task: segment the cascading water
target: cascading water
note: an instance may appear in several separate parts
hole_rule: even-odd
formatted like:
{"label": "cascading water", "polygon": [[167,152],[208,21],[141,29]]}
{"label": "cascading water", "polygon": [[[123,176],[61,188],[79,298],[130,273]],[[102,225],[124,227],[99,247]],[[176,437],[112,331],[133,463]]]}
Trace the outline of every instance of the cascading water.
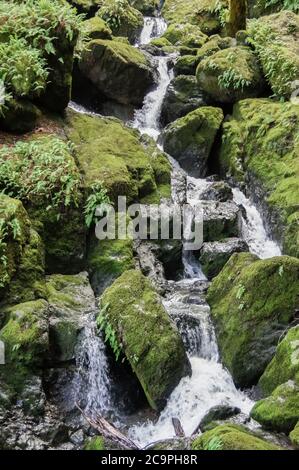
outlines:
{"label": "cascading water", "polygon": [[270,239],[266,232],[264,224],[261,216],[255,205],[237,188],[233,188],[234,201],[238,204],[243,206],[246,213],[246,217],[242,217],[242,234],[250,249],[250,251],[258,256],[262,259],[270,258],[276,256],[281,256],[282,252],[277,243]]}
{"label": "cascading water", "polygon": [[167,27],[167,25],[165,21],[161,16],[156,16],[158,17],[144,17],[144,26],[141,33],[139,40],[136,45],[137,46],[145,45],[149,44],[152,39],[155,38],[162,36],[165,31],[166,31]]}

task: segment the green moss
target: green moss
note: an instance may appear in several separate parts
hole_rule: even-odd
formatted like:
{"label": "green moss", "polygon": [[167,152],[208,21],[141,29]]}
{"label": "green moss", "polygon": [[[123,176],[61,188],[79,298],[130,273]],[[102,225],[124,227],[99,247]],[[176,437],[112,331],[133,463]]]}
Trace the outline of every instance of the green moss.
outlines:
{"label": "green moss", "polygon": [[266,369],[259,382],[259,385],[264,395],[268,395],[272,393],[277,386],[282,384],[294,378],[299,384],[299,326],[295,327],[290,329],[284,339],[279,344],[273,359]]}
{"label": "green moss", "polygon": [[203,45],[207,40],[207,35],[203,34],[198,26],[186,23],[179,23],[177,24],[171,24],[167,29],[162,38],[164,38],[168,41],[175,46],[184,46],[197,49]]}
{"label": "green moss", "polygon": [[130,4],[135,8],[147,16],[151,16],[158,10],[160,2],[159,0],[130,0]]}
{"label": "green moss", "polygon": [[218,35],[213,35],[203,46],[198,49],[197,53],[198,61],[200,61],[209,57],[213,55],[223,49],[225,49],[232,46],[232,42],[231,38],[222,38]]}
{"label": "green moss", "polygon": [[251,412],[251,417],[260,423],[266,428],[280,432],[290,433],[298,421],[299,419],[299,403],[298,398],[299,388],[298,384],[291,380],[277,387],[274,391],[271,396],[257,402]]}
{"label": "green moss", "polygon": [[84,450],[91,451],[100,451],[105,450],[105,446],[103,437],[99,436],[97,436],[88,440],[84,445]]}
{"label": "green moss", "polygon": [[176,328],[170,320],[157,294],[153,289],[149,281],[138,271],[131,270],[126,272],[104,293],[101,303],[107,320],[116,333],[117,339],[142,386],[151,407],[155,409],[162,409],[169,395],[180,380],[189,370],[188,362],[181,338]]}
{"label": "green moss", "polygon": [[299,43],[298,39],[299,23],[299,16],[293,13],[284,11],[277,14],[263,17],[250,23],[249,30],[251,41],[255,48],[261,62],[264,73],[269,82],[274,93],[280,97],[284,97],[288,99],[294,90],[293,83],[299,77]]}
{"label": "green moss", "polygon": [[299,169],[299,111],[298,106],[287,103],[282,103],[261,99],[259,100],[245,100],[235,105],[232,119],[224,124],[223,141],[220,156],[220,161],[223,171],[238,180],[248,179],[260,187],[260,202],[267,211],[268,218],[273,220],[271,228],[273,236],[282,242],[284,253],[295,256],[299,255],[298,225],[299,209],[298,205],[299,195],[298,181]]}
{"label": "green moss", "polygon": [[[267,260],[258,260],[254,255],[247,253],[233,255],[220,273],[213,281],[208,291],[208,299],[215,324],[218,341],[224,364],[231,372],[236,383],[241,386],[251,385],[257,381],[274,355],[274,349],[282,332],[292,320],[297,301],[299,260],[291,257],[277,257]],[[256,286],[259,286],[259,296],[256,295]]]}
{"label": "green moss", "polygon": [[71,141],[76,144],[76,152],[78,163],[84,179],[84,184],[88,188],[96,181],[102,181],[112,201],[116,202],[118,194],[127,196],[129,202],[153,194],[158,194],[157,184],[170,184],[170,166],[165,156],[159,152],[156,146],[143,144],[139,133],[125,126],[119,120],[115,119],[92,117],[80,114],[70,113],[68,121],[66,131]]}
{"label": "green moss", "polygon": [[263,90],[264,84],[258,61],[253,53],[249,48],[239,46],[237,47],[231,47],[217,52],[200,61],[196,71],[196,75],[200,88],[210,95],[216,101],[224,103],[229,102],[234,102],[244,98],[259,96]]}
{"label": "green moss", "polygon": [[103,0],[101,7],[96,15],[100,16],[104,20],[105,20],[115,36],[124,36],[129,38],[130,42],[134,43],[136,40],[143,26],[143,16],[137,9],[133,8],[127,0]]}
{"label": "green moss", "polygon": [[178,58],[178,59],[175,64],[174,69],[177,75],[195,75],[196,71],[196,69],[200,60],[197,56],[191,55],[185,55],[183,56]]}
{"label": "green moss", "polygon": [[299,448],[299,420],[297,424],[295,427],[291,433],[290,432],[290,437],[291,441],[296,448]]}
{"label": "green moss", "polygon": [[5,310],[7,320],[5,325],[0,332],[0,339],[5,343],[5,354],[6,364],[1,367],[1,375],[5,382],[17,391],[21,390],[27,377],[43,365],[48,349],[48,325],[47,321],[48,313],[48,305],[46,301],[42,300],[38,300],[17,305]]}
{"label": "green moss", "polygon": [[[243,426],[224,424],[216,427],[210,431],[206,432],[194,440],[192,444],[192,450],[253,450],[257,451],[276,450],[282,450],[281,448],[256,436]],[[214,449],[216,443],[218,444],[216,449]]]}
{"label": "green moss", "polygon": [[94,39],[112,39],[112,32],[108,25],[106,24],[104,20],[97,16],[94,17],[84,21],[83,26],[85,32],[88,36],[89,38]]}

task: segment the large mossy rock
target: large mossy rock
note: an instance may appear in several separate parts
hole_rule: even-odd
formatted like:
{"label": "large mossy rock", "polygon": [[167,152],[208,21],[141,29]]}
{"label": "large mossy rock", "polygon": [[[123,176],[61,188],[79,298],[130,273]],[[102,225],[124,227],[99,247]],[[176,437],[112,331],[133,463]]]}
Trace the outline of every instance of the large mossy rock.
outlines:
{"label": "large mossy rock", "polygon": [[34,229],[26,211],[20,201],[1,194],[0,199],[0,258],[1,262],[0,267],[0,301],[15,303],[28,300],[33,300],[35,296],[34,292],[43,278],[45,266],[44,248],[41,239]]}
{"label": "large mossy rock", "polygon": [[1,379],[10,386],[13,391],[21,391],[28,377],[37,372],[45,365],[45,361],[49,352],[48,316],[49,314],[48,305],[45,300],[37,300],[16,305],[1,312],[5,314],[5,324],[0,331],[0,340],[4,342],[5,346],[5,365],[1,366],[0,373]]}
{"label": "large mossy rock", "polygon": [[[218,33],[221,29],[221,22],[218,13],[215,9],[217,1],[215,0],[166,0],[163,6],[162,13],[165,18],[170,24],[175,23],[191,23],[199,26],[202,32],[208,35]],[[223,2],[224,6],[228,3],[224,0]]]}
{"label": "large mossy rock", "polygon": [[160,0],[129,0],[130,4],[136,9],[140,11],[142,13],[147,16],[152,16],[158,9],[160,4]]}
{"label": "large mossy rock", "polygon": [[292,12],[288,11],[281,11],[280,13],[262,17],[250,24],[249,29],[250,36],[259,58],[265,75],[274,93],[280,97],[289,98],[293,91],[297,90],[298,86],[295,82],[299,77],[299,16]]}
{"label": "large mossy rock", "polygon": [[161,117],[164,124],[168,124],[196,109],[207,104],[203,93],[198,86],[195,77],[187,75],[179,75],[171,81],[167,89],[162,106]]}
{"label": "large mossy rock", "polygon": [[239,102],[234,108],[232,118],[225,122],[220,155],[220,165],[224,173],[232,177],[239,182],[246,182],[253,190],[256,202],[260,205],[264,213],[266,224],[273,237],[281,243],[284,253],[293,256],[299,256],[298,227],[299,206],[298,208],[299,194],[298,178],[299,170],[299,144],[297,136],[299,132],[299,107],[288,103],[275,102],[269,99],[254,99]]}
{"label": "large mossy rock", "polygon": [[83,29],[90,39],[106,39],[111,40],[112,38],[112,31],[102,18],[101,18],[97,16],[91,18],[84,21],[83,25]]}
{"label": "large mossy rock", "polygon": [[88,191],[94,183],[101,181],[106,189],[112,201],[116,202],[118,196],[126,196],[129,202],[149,197],[153,201],[159,202],[162,196],[170,197],[170,165],[165,155],[156,146],[153,142],[142,138],[139,132],[127,127],[120,121],[114,118],[101,118],[72,112],[67,115],[65,126],[65,131],[68,137],[76,146],[76,158],[83,177],[85,187]]}
{"label": "large mossy rock", "polygon": [[281,448],[255,435],[246,428],[238,425],[225,424],[216,427],[210,431],[208,431],[195,439],[192,444],[192,450],[246,450],[264,451],[282,450]]}
{"label": "large mossy rock", "polygon": [[46,264],[47,272],[75,273],[83,269],[85,249],[85,231],[83,211],[83,197],[81,189],[80,175],[74,159],[70,145],[53,134],[41,135],[37,132],[28,139],[16,141],[14,145],[2,146],[0,150],[1,169],[0,174],[0,186],[5,192],[9,186],[11,194],[22,201],[32,221],[34,227],[43,240],[45,246]]}
{"label": "large mossy rock", "polygon": [[299,270],[299,260],[291,257],[277,257],[266,260],[258,260],[256,256],[246,253],[241,253],[233,255],[220,273],[213,281],[208,291],[208,301],[210,305],[212,317],[214,321],[220,350],[224,364],[230,371],[236,384],[240,386],[249,386],[256,383],[275,354],[276,345],[282,333],[288,326],[294,315],[298,300]]}
{"label": "large mossy rock", "polygon": [[296,448],[298,449],[299,447],[299,420],[297,424],[295,427],[291,433],[290,432],[290,437],[291,441]]}
{"label": "large mossy rock", "polygon": [[162,304],[158,295],[151,286],[150,281],[143,276],[140,271],[130,270],[124,273],[110,288],[106,290],[102,298],[102,313],[105,317],[108,324],[115,330],[116,338],[132,368],[140,382],[150,405],[155,409],[162,409],[165,405],[167,399],[182,377],[190,373],[190,365],[179,332],[170,319]]}
{"label": "large mossy rock", "polygon": [[197,25],[185,23],[179,23],[170,25],[165,32],[162,37],[168,40],[171,45],[178,47],[183,46],[192,49],[198,49],[206,42],[208,38],[201,30]]}
{"label": "large mossy rock", "polygon": [[166,152],[179,161],[183,169],[193,176],[202,177],[206,175],[207,171],[207,161],[217,133],[221,125],[223,118],[223,113],[220,108],[206,107],[201,107],[172,123],[165,129],[163,134],[164,148]]}
{"label": "large mossy rock", "polygon": [[196,71],[196,75],[199,86],[206,93],[214,100],[221,103],[233,103],[242,99],[256,97],[260,95],[264,87],[264,80],[260,69],[258,60],[252,51],[246,47],[239,46],[237,47],[231,47],[220,51],[200,61]]}
{"label": "large mossy rock", "polygon": [[294,381],[290,380],[287,382],[278,386],[270,396],[257,402],[251,412],[251,417],[264,426],[265,428],[280,432],[289,433],[292,431],[299,419],[299,402],[298,398],[299,394],[299,385]]}
{"label": "large mossy rock", "polygon": [[197,57],[199,62],[209,57],[214,55],[215,53],[233,46],[234,42],[232,38],[228,37],[222,37],[218,35],[214,35],[209,38],[209,39],[197,52]]}
{"label": "large mossy rock", "polygon": [[275,389],[275,388],[289,380],[295,380],[299,385],[299,326],[292,327],[279,344],[274,357],[261,377],[258,384],[264,396],[271,394]]}
{"label": "large mossy rock", "polygon": [[96,310],[95,296],[90,285],[87,273],[81,273],[77,275],[54,275],[48,276],[46,280],[45,291],[46,298],[49,304],[49,344],[50,357],[47,361],[55,364],[74,360],[75,356],[75,348],[78,336],[86,321],[86,315]]}
{"label": "large mossy rock", "polygon": [[99,93],[122,104],[128,105],[141,106],[145,95],[149,88],[155,84],[155,74],[149,60],[143,53],[132,46],[121,41],[115,40],[101,40],[99,39],[90,41],[79,63],[79,68],[81,73]]}
{"label": "large mossy rock", "polygon": [[41,115],[39,108],[29,101],[22,99],[12,99],[7,105],[4,113],[0,117],[0,126],[6,131],[17,133],[27,132],[32,130],[36,125]]}

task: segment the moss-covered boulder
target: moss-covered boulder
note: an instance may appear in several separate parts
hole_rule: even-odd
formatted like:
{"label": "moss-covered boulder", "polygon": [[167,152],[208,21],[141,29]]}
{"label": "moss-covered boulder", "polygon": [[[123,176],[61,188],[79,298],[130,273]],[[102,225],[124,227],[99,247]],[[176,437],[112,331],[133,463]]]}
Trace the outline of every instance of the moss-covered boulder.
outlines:
{"label": "moss-covered boulder", "polygon": [[193,176],[200,177],[206,176],[207,168],[207,161],[217,133],[221,125],[223,118],[223,113],[220,108],[206,107],[202,107],[177,120],[165,128],[163,134],[164,148],[166,152],[179,161],[182,167]]}
{"label": "moss-covered boulder", "polygon": [[225,424],[216,427],[210,431],[208,431],[195,439],[192,444],[192,450],[253,450],[257,451],[274,450],[283,450],[274,444],[263,439],[255,435],[246,428],[238,425]]}
{"label": "moss-covered boulder", "polygon": [[252,51],[246,47],[237,46],[221,50],[206,58],[200,61],[196,71],[197,80],[200,88],[213,98],[216,102],[225,103],[232,103],[245,98],[256,97],[260,95],[264,87],[264,80],[260,69],[258,60]]}
{"label": "moss-covered boulder", "polygon": [[85,34],[87,34],[90,39],[112,39],[112,32],[108,25],[107,25],[103,19],[98,16],[96,16],[91,18],[84,21],[83,26],[83,27]]}
{"label": "moss-covered boulder", "polygon": [[[169,23],[189,23],[198,25],[203,32],[208,35],[218,33],[221,29],[220,10],[216,8],[217,6],[217,0],[166,0],[163,6],[162,13],[163,15]],[[227,1],[223,0],[221,3],[220,8],[227,6]]]}
{"label": "moss-covered boulder", "polygon": [[8,302],[12,304],[27,300],[33,300],[35,297],[35,290],[44,277],[45,262],[43,245],[41,239],[34,229],[26,211],[20,201],[1,194],[0,199],[0,258],[1,262],[0,267],[0,301]]}
{"label": "moss-covered boulder", "polygon": [[299,419],[299,402],[298,398],[299,394],[299,385],[294,381],[290,380],[287,382],[278,386],[270,396],[257,402],[251,412],[251,417],[268,429],[274,430],[279,432],[290,433],[293,429]]}
{"label": "moss-covered boulder", "polygon": [[164,124],[170,123],[196,109],[207,104],[204,96],[197,84],[195,76],[181,75],[173,79],[167,89],[164,99],[161,112],[161,118]]}
{"label": "moss-covered boulder", "polygon": [[49,348],[48,321],[48,303],[44,300],[38,300],[16,305],[4,310],[5,318],[5,324],[0,331],[0,340],[4,342],[5,346],[5,365],[1,367],[0,371],[1,377],[14,391],[18,391],[22,389],[27,378],[38,371],[45,364],[45,360],[48,354]]}
{"label": "moss-covered boulder", "polygon": [[106,290],[102,298],[102,311],[101,315],[104,319],[104,323],[114,330],[117,341],[141,384],[150,405],[155,409],[160,409],[164,407],[167,399],[182,377],[190,373],[190,365],[181,338],[177,329],[170,319],[162,304],[160,299],[148,280],[137,270],[129,270],[124,273],[110,288]]}
{"label": "moss-covered boulder", "polygon": [[299,87],[294,83],[299,77],[299,16],[289,11],[281,11],[280,13],[262,17],[250,24],[249,29],[249,34],[263,68],[263,71],[274,93],[280,97],[289,98],[293,91]]}
{"label": "moss-covered boulder", "polygon": [[128,0],[103,0],[97,15],[105,21],[112,30],[113,35],[118,36],[123,36],[128,38],[130,42],[134,44],[138,38],[142,29],[144,23],[143,16],[140,11],[133,7]]}
{"label": "moss-covered boulder", "polygon": [[0,189],[6,191],[10,187],[10,194],[19,199],[23,202],[36,229],[44,241],[46,254],[46,267],[48,272],[60,272],[71,273],[78,272],[83,267],[85,247],[85,232],[83,212],[83,199],[80,175],[73,156],[73,148],[61,138],[54,135],[43,135],[35,134],[30,139],[17,141],[14,145],[3,146],[0,150]]}
{"label": "moss-covered boulder", "polygon": [[195,55],[187,54],[189,55],[183,55],[179,57],[178,58],[175,63],[174,68],[175,75],[194,75],[195,77],[197,67],[200,61],[200,59]]}
{"label": "moss-covered boulder", "polygon": [[290,434],[290,438],[293,445],[297,448],[299,448],[299,420],[297,424],[291,433]]}
{"label": "moss-covered boulder", "polygon": [[228,175],[240,182],[246,181],[254,192],[256,201],[262,208],[266,224],[274,239],[279,241],[285,254],[299,256],[298,222],[299,212],[298,202],[299,198],[298,176],[299,172],[299,144],[297,136],[299,132],[299,107],[288,103],[281,103],[265,99],[255,99],[253,100],[245,100],[235,105],[232,118],[224,123],[220,162],[223,173]]}
{"label": "moss-covered boulder", "polygon": [[[275,354],[276,345],[282,333],[293,318],[297,304],[299,263],[298,259],[285,256],[264,260],[258,260],[256,256],[248,253],[240,253],[232,256],[218,276],[213,281],[208,291],[208,301],[211,307],[211,312],[215,325],[220,350],[224,364],[230,371],[236,384],[240,386],[248,386],[256,383]],[[258,296],[256,291],[258,285]]]}
{"label": "moss-covered boulder", "polygon": [[73,360],[75,355],[74,353],[78,335],[83,327],[86,320],[86,314],[92,312],[96,307],[94,294],[90,286],[87,273],[82,273],[77,275],[54,275],[48,276],[46,280],[45,293],[46,298],[49,304],[49,336],[50,346],[49,344],[50,356],[49,361],[55,364]]}
{"label": "moss-covered boulder", "polygon": [[209,280],[218,275],[226,263],[234,253],[247,252],[248,248],[247,244],[244,240],[237,238],[228,238],[223,240],[214,242],[208,242],[204,243],[200,251],[199,260],[203,271]]}
{"label": "moss-covered boulder", "polygon": [[156,146],[153,142],[145,140],[140,136],[139,132],[127,127],[120,121],[116,119],[95,117],[72,112],[68,116],[65,126],[65,131],[68,137],[76,146],[76,156],[80,170],[83,176],[84,184],[88,191],[94,183],[101,181],[106,189],[112,201],[116,203],[118,195],[127,196],[129,202],[139,200],[150,196],[153,201],[159,202],[162,195],[170,194],[170,165],[166,157]]}
{"label": "moss-covered boulder", "polygon": [[100,295],[114,280],[127,270],[134,268],[133,249],[133,240],[129,239],[122,240],[118,239],[114,240],[99,240],[93,237],[90,242],[87,254],[87,260],[88,270],[90,274],[91,283],[96,295]]}
{"label": "moss-covered boulder", "polygon": [[191,49],[198,49],[206,42],[208,38],[201,30],[197,25],[185,23],[176,23],[170,25],[165,32],[162,37],[166,39],[173,45],[178,47],[180,46],[184,46]]}
{"label": "moss-covered boulder", "polygon": [[222,37],[218,35],[214,35],[209,38],[209,39],[202,47],[198,49],[197,54],[198,62],[199,62],[215,54],[215,53],[233,46],[233,39],[229,37]]}
{"label": "moss-covered boulder", "polygon": [[279,344],[274,357],[259,380],[259,385],[265,397],[266,396],[272,393],[276,387],[290,380],[294,380],[299,384],[299,326],[290,329],[286,335]]}
{"label": "moss-covered boulder", "polygon": [[87,49],[83,54],[79,64],[79,69],[82,74],[99,93],[122,104],[131,104],[136,106],[140,106],[148,89],[155,83],[155,77],[154,72],[149,60],[143,53],[132,46],[123,42],[115,40],[112,41],[99,39],[90,41]]}
{"label": "moss-covered boulder", "polygon": [[39,108],[29,101],[22,99],[11,99],[7,105],[3,114],[4,115],[0,115],[0,124],[1,128],[7,131],[17,133],[27,132],[32,130],[36,125],[41,115]]}

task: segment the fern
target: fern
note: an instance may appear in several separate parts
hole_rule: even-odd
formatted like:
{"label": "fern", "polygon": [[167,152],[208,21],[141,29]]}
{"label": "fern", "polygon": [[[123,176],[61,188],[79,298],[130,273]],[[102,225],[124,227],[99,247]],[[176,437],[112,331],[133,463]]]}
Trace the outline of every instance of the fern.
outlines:
{"label": "fern", "polygon": [[109,307],[109,304],[106,304],[102,309],[97,319],[97,325],[100,330],[104,332],[104,341],[109,344],[114,354],[116,361],[118,361],[120,356],[122,352],[122,345],[118,341],[116,332],[110,323],[107,316],[107,311]]}
{"label": "fern", "polygon": [[110,204],[111,202],[109,196],[107,195],[107,191],[103,186],[103,182],[95,182],[91,188],[91,193],[87,198],[84,210],[86,227],[90,228],[92,224],[97,222],[96,213],[97,208],[103,204]]}

